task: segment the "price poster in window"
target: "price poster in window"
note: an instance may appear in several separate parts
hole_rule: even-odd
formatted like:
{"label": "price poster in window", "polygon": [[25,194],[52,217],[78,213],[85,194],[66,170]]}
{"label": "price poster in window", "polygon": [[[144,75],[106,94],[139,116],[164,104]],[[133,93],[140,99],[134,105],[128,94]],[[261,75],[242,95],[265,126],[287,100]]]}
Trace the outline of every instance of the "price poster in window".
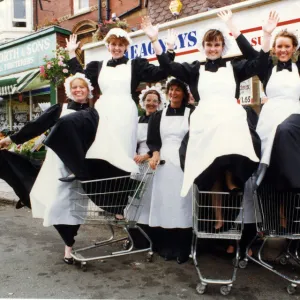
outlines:
{"label": "price poster in window", "polygon": [[240,88],[240,96],[239,98],[240,104],[245,105],[249,105],[253,103],[253,95],[252,82],[252,78],[251,78],[242,82],[241,81]]}

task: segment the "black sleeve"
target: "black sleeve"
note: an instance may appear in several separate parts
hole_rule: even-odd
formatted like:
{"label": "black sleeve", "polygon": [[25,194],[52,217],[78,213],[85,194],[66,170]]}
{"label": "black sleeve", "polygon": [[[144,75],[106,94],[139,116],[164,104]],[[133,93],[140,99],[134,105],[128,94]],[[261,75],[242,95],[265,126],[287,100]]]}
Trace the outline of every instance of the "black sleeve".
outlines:
{"label": "black sleeve", "polygon": [[[159,66],[155,66],[155,65],[149,63],[147,59],[138,57],[138,58],[133,59],[132,64],[133,62],[133,72],[134,76],[138,79],[139,82],[157,82],[167,78],[168,75],[166,70]],[[169,58],[170,54],[166,54]]]}
{"label": "black sleeve", "polygon": [[161,67],[167,71],[168,75],[169,76],[173,76],[183,81],[188,84],[190,84],[191,80],[199,71],[200,66],[200,62],[199,61],[195,61],[191,64],[187,63],[178,63],[170,60],[170,59],[166,53],[161,54],[163,55],[158,56],[158,60]]}
{"label": "black sleeve", "polygon": [[17,144],[21,144],[31,139],[40,135],[46,131],[50,128],[55,125],[55,124],[59,118],[62,110],[62,106],[59,104],[55,104],[42,113],[39,117],[25,124],[20,130],[20,131],[10,136],[11,140],[15,143]]}
{"label": "black sleeve", "polygon": [[258,75],[260,79],[265,77],[264,76],[264,75],[268,68],[269,55],[269,51],[265,53],[262,49],[259,53],[259,56],[255,57],[256,58],[245,60],[247,59],[240,60],[234,59],[232,62],[235,78],[237,82],[241,82],[252,77],[256,75]]}
{"label": "black sleeve", "polygon": [[252,59],[259,56],[259,52],[254,49],[249,42],[242,33],[237,38],[236,40],[237,44],[243,55],[246,59]]}
{"label": "black sleeve", "polygon": [[158,112],[152,114],[149,120],[148,126],[147,139],[147,144],[149,148],[151,153],[153,153],[155,151],[160,151],[162,144],[160,133],[160,125],[162,113],[162,111],[158,111]]}
{"label": "black sleeve", "polygon": [[98,82],[98,78],[102,64],[102,62],[96,61],[91,61],[91,62],[87,64],[86,69],[83,69],[82,65],[79,62],[76,57],[74,57],[67,62],[71,73],[74,74],[78,72],[80,73],[84,73],[87,78],[90,79],[91,82],[94,87],[97,86]]}

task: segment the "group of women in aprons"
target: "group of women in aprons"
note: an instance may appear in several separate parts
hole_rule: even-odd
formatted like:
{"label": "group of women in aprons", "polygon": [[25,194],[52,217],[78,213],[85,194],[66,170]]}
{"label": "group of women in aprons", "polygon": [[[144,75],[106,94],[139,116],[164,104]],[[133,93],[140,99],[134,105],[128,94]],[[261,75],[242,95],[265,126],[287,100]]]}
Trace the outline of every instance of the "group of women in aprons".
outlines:
{"label": "group of women in aprons", "polygon": [[[191,189],[194,182],[201,191],[227,191],[232,194],[240,193],[260,162],[275,169],[277,178],[272,178],[280,189],[299,189],[297,177],[299,159],[296,155],[300,142],[299,98],[300,92],[299,73],[300,64],[298,60],[294,64],[292,57],[298,46],[297,37],[286,31],[280,32],[275,38],[271,51],[279,60],[275,66],[269,54],[271,35],[277,25],[278,17],[276,13],[271,13],[267,22],[263,27],[263,43],[261,52],[254,51],[249,43],[233,25],[231,11],[219,13],[231,31],[246,59],[229,61],[222,58],[228,47],[228,35],[217,29],[211,29],[205,32],[200,42],[207,59],[203,64],[198,61],[180,64],[174,61],[174,51],[175,33],[171,32],[168,38],[168,51],[164,54],[158,39],[158,29],[145,17],[142,28],[151,41],[160,66],[151,65],[146,59],[138,58],[130,60],[124,54],[131,41],[127,32],[119,28],[111,29],[104,40],[113,59],[102,61],[92,61],[83,69],[76,58],[75,51],[79,45],[74,34],[66,44],[70,55],[69,68],[75,76],[66,86],[74,100],[86,101],[92,89],[89,83],[100,88],[101,95],[93,108],[86,108],[83,104],[71,114],[65,113],[55,113],[51,126],[55,124],[45,143],[50,149],[30,195],[33,215],[44,218],[44,225],[62,227],[67,238],[64,260],[67,264],[73,262],[70,254],[79,225],[71,220],[69,197],[67,190],[75,179],[83,180],[106,178],[125,175],[138,171],[138,163],[148,160],[151,168],[156,170],[151,187],[145,196],[139,221],[148,231],[159,254],[167,260],[175,259],[180,264],[189,258],[192,230],[192,202]],[[264,106],[256,128],[252,109],[245,109],[237,103],[240,82],[257,74],[262,81],[269,100]],[[131,96],[135,91],[140,82],[158,82],[169,76],[175,77],[167,83],[168,106],[159,111],[159,106],[163,101],[159,90],[150,88],[142,93],[142,101],[146,109],[146,114],[138,119],[137,108]],[[216,233],[224,228],[222,212],[216,208],[215,213],[217,221],[214,226]],[[188,105],[188,87],[199,105],[195,108]],[[13,141],[25,141],[12,136],[0,142],[1,148]],[[215,196],[212,200],[216,207],[221,206],[223,200]],[[81,88],[75,89],[71,83],[81,78]],[[51,178],[51,191],[44,183]],[[26,138],[34,136],[34,130],[29,134],[24,134]],[[165,165],[158,166],[159,160],[165,160]],[[32,121],[26,128],[34,128]],[[76,228],[67,229],[75,224]]]}

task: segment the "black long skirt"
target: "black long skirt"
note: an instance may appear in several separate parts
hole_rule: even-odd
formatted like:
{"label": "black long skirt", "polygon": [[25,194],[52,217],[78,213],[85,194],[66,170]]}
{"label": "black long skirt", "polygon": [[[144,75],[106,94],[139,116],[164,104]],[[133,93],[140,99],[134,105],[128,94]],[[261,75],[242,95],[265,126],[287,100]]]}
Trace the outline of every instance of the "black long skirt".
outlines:
{"label": "black long skirt", "polygon": [[265,182],[274,186],[277,191],[300,191],[300,114],[293,114],[280,124],[277,128],[273,145],[270,162],[270,165],[266,173]]}
{"label": "black long skirt", "polygon": [[[90,109],[79,111],[65,116],[59,119],[55,126],[44,143],[55,152],[69,170],[73,173],[80,179],[87,182],[82,184],[83,188],[93,202],[104,210],[113,214],[123,214],[123,211],[127,204],[128,197],[132,195],[138,183],[129,177],[130,173],[124,171],[112,165],[106,161],[99,159],[86,159],[85,157],[88,150],[94,141],[97,130],[99,119],[99,115],[95,109],[91,108]],[[122,176],[128,176],[125,178],[115,179]],[[118,189],[121,193],[117,193]]]}
{"label": "black long skirt", "polygon": [[[195,182],[200,190],[204,190],[209,191],[212,187],[215,182],[220,176],[220,174],[224,173],[226,170],[232,172],[234,182],[239,186],[243,186],[257,168],[259,163],[254,162],[248,158],[240,155],[231,154],[233,155],[227,155],[221,156],[216,158],[210,166],[195,179]],[[246,107],[248,127],[251,135],[253,147],[258,158],[262,157],[261,156],[261,142],[259,137],[255,130],[258,118],[257,115],[253,109],[249,107]],[[179,150],[179,154],[181,165],[184,171],[184,165],[189,136],[187,133],[182,142]],[[224,182],[223,190],[226,191],[226,186]]]}
{"label": "black long skirt", "polygon": [[5,150],[0,150],[0,178],[7,182],[11,186],[21,202],[29,208],[31,208],[29,195],[40,170],[42,164],[42,160],[38,160],[30,159],[26,156]]}

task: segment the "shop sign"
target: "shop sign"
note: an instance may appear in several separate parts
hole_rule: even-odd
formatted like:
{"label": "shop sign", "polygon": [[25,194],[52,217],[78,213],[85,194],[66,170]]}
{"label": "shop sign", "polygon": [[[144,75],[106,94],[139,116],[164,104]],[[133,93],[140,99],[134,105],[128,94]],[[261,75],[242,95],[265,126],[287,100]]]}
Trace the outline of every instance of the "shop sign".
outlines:
{"label": "shop sign", "polygon": [[52,34],[41,38],[32,40],[0,51],[0,77],[6,75],[14,73],[18,73],[22,71],[27,70],[38,67],[44,63],[43,58],[47,55],[49,59],[55,55],[52,51],[56,49],[56,34]]}
{"label": "shop sign", "polygon": [[240,99],[240,104],[245,105],[249,105],[253,103],[252,83],[252,82],[252,78],[251,78],[242,82],[241,81],[240,88],[240,94],[239,101]]}
{"label": "shop sign", "polygon": [[[196,60],[203,61],[205,60],[204,52],[201,46],[201,38],[208,29],[223,27],[226,33],[225,26],[215,13],[208,12],[169,22],[161,25],[159,33],[159,41],[164,51],[166,51],[166,45],[167,33],[169,28],[174,28],[178,34],[178,36],[175,47],[176,53],[175,62],[191,62]],[[262,25],[271,10],[277,10],[280,14],[280,22],[276,32],[285,29],[291,30],[300,36],[300,20],[299,16],[300,0],[283,0],[281,1],[269,1],[262,5],[248,7],[245,9],[234,13],[234,20],[236,24],[242,31],[245,36],[256,50],[260,50],[262,41]],[[146,58],[155,64],[158,64],[157,59],[154,53],[152,44],[144,34],[131,33],[131,37],[134,43],[128,48],[127,55],[130,60],[137,57]],[[85,63],[95,60],[99,60],[99,57],[106,59],[110,59],[110,54],[104,44],[96,45],[88,44],[82,48],[85,52]],[[232,57],[242,55],[233,37],[232,38],[225,57]],[[210,13],[214,13],[210,16],[206,16]]]}

